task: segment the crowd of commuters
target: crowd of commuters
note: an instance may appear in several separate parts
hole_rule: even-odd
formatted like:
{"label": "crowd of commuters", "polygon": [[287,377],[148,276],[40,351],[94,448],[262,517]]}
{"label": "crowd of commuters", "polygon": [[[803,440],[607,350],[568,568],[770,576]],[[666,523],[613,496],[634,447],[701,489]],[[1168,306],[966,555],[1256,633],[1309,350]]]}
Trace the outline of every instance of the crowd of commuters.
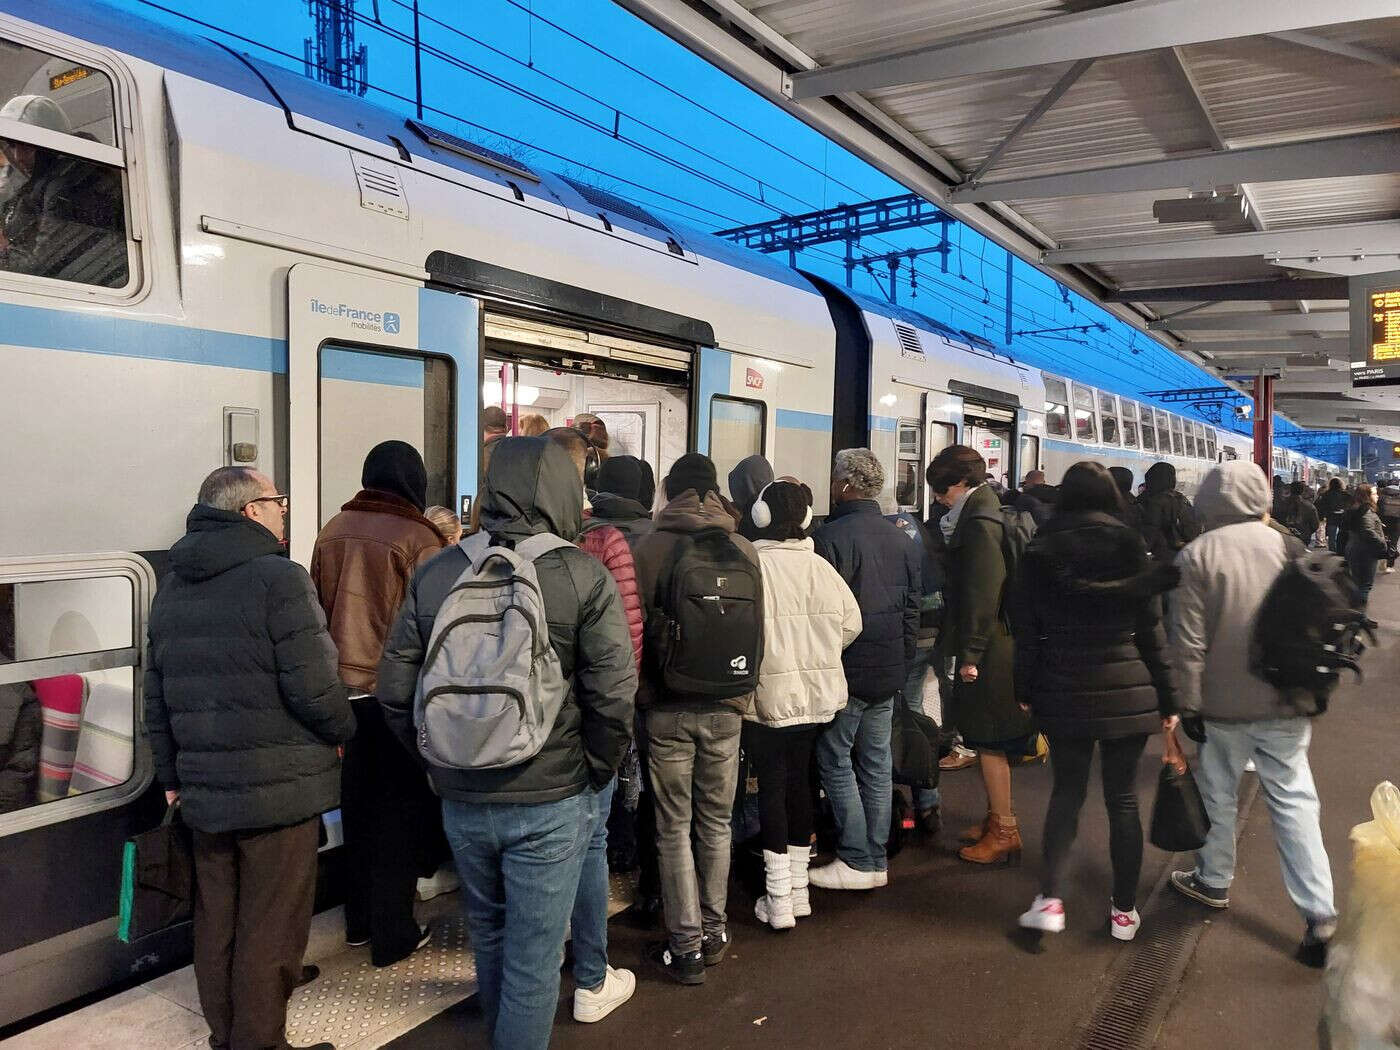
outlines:
{"label": "crowd of commuters", "polygon": [[[1249,636],[1261,604],[1298,538],[1342,552],[1364,592],[1394,545],[1400,490],[1277,488],[1251,462],[1225,462],[1208,473],[1192,506],[1167,463],[1151,466],[1136,498],[1130,471],[1078,462],[1055,487],[1033,470],[1019,489],[991,484],[982,456],[964,445],[941,450],[925,472],[934,509],[927,522],[881,513],[886,471],[868,448],[835,455],[825,522],[815,525],[813,488],[754,455],[731,471],[725,497],[713,461],[698,452],[678,457],[658,487],[645,461],[607,453],[606,427],[593,416],[554,430],[498,413],[483,416],[487,455],[472,523],[428,502],[428,475],[415,448],[392,440],[369,451],[359,492],[320,531],[308,573],[280,555],[288,500],[256,471],[221,467],[206,479],[152,610],[146,703],[157,776],[194,833],[196,977],[214,1048],[283,1047],[286,999],[315,969],[302,966],[315,886],[319,813],[341,806],[346,850],[345,940],[387,967],[432,940],[413,917],[415,883],[451,855],[461,882],[485,1026],[497,1050],[544,1048],[551,1037],[566,936],[572,939],[575,1020],[598,1022],[635,994],[635,974],[609,962],[607,921],[610,849],[630,841],[623,866],[639,868],[639,909],[659,914],[666,935],[645,953],[662,975],[693,986],[726,957],[735,807],[753,778],[764,883],[753,913],[775,932],[813,914],[812,889],[872,891],[887,885],[893,786],[892,724],[898,703],[936,715],[979,767],[987,815],[962,833],[961,860],[981,866],[1019,862],[1023,843],[1012,790],[1014,768],[1048,749],[1054,782],[1043,827],[1038,892],[1019,924],[1053,934],[1067,925],[1061,889],[1097,749],[1110,828],[1110,933],[1122,941],[1136,936],[1143,839],[1135,782],[1150,736],[1178,728],[1201,744],[1196,773],[1213,826],[1192,870],[1174,873],[1172,887],[1211,908],[1228,906],[1239,778],[1253,762],[1273,818],[1287,889],[1307,924],[1299,958],[1319,966],[1337,918],[1308,753],[1310,723],[1249,669]],[[491,673],[451,663],[461,629],[507,664],[512,637],[522,635],[529,674],[487,687],[452,686],[452,675]],[[538,695],[555,699],[531,744],[503,759],[445,758],[440,735],[467,734],[494,755]],[[534,591],[522,605],[503,599],[491,617],[460,615],[463,590],[511,585]],[[813,865],[818,788],[828,802],[835,857]],[[917,827],[938,834],[941,796],[927,785],[914,794]],[[445,665],[449,683],[424,686]]]}

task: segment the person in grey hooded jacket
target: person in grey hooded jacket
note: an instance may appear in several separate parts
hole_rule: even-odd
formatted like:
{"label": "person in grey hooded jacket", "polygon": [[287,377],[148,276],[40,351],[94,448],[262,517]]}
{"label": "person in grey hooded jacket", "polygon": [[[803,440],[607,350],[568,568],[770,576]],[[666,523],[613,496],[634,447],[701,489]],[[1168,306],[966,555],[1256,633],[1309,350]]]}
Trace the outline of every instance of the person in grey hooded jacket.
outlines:
{"label": "person in grey hooded jacket", "polygon": [[[444,826],[460,874],[482,1005],[491,1044],[501,1050],[545,1050],[557,1003],[565,933],[603,789],[609,785],[630,739],[636,679],[633,651],[616,583],[600,562],[579,548],[553,549],[535,561],[550,639],[569,691],[541,751],[524,763],[490,770],[428,769],[442,804]],[[563,449],[548,439],[504,437],[495,440],[480,499],[480,524],[494,545],[512,547],[531,536],[546,532],[572,541],[581,527],[584,494],[575,465]],[[413,714],[415,689],[438,610],[469,564],[463,547],[454,545],[417,571],[385,645],[375,690],[389,728],[417,755]],[[611,972],[603,978],[606,988],[618,983]]]}
{"label": "person in grey hooded jacket", "polygon": [[1189,735],[1202,742],[1194,771],[1211,821],[1211,830],[1193,871],[1175,871],[1171,883],[1181,893],[1211,907],[1226,908],[1235,866],[1235,830],[1239,782],[1248,762],[1254,761],[1272,818],[1287,890],[1308,925],[1298,956],[1305,964],[1321,966],[1336,919],[1332,878],[1320,828],[1320,806],[1307,755],[1312,726],[1273,687],[1249,671],[1250,641],[1265,595],[1288,561],[1287,539],[1268,524],[1270,501],[1269,481],[1252,461],[1224,462],[1210,471],[1197,493],[1196,507],[1206,531],[1182,550],[1175,560],[1182,577],[1169,605],[1167,657],[1177,691],[1177,709]]}

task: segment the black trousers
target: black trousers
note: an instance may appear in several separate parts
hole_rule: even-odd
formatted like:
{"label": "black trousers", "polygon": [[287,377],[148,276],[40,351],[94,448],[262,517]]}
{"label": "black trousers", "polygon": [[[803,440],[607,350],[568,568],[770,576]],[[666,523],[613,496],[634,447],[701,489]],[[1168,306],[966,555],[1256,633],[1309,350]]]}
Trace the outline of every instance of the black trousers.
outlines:
{"label": "black trousers", "polygon": [[348,941],[370,940],[371,960],[375,966],[390,966],[413,952],[421,936],[413,911],[417,878],[432,866],[431,848],[441,834],[441,812],[422,770],[386,726],[378,702],[368,699],[353,702],[358,725],[354,737],[347,743],[342,771],[342,820],[345,839],[346,935]]}
{"label": "black trousers", "polygon": [[1143,835],[1136,794],[1136,774],[1146,745],[1147,734],[1114,739],[1055,737],[1049,739],[1053,786],[1044,828],[1041,892],[1045,897],[1058,897],[1063,868],[1077,834],[1079,815],[1086,797],[1091,763],[1096,743],[1101,753],[1101,776],[1109,823],[1114,905],[1125,911],[1134,908],[1143,855]]}
{"label": "black trousers", "polygon": [[319,817],[289,827],[216,833],[192,831],[195,870],[194,931],[194,965],[198,994],[214,1050],[275,1050],[285,1047],[286,1004],[301,975],[315,895]]}
{"label": "black trousers", "polygon": [[751,766],[758,780],[760,838],[764,851],[786,854],[788,845],[809,845],[813,828],[813,813],[810,775],[812,751],[820,726],[773,728],[745,720],[743,727],[742,745],[751,759]]}

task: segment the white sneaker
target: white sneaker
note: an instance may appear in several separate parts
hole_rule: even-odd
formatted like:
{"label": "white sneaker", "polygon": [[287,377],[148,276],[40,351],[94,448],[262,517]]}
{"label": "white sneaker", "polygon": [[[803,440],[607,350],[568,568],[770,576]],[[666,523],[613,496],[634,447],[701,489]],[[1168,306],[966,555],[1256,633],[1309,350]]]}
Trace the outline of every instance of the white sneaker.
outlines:
{"label": "white sneaker", "polygon": [[1116,906],[1111,904],[1110,919],[1110,931],[1113,938],[1123,941],[1132,941],[1141,927],[1141,919],[1136,909],[1126,912],[1119,910]]}
{"label": "white sneaker", "polygon": [[445,864],[440,868],[429,878],[417,880],[416,893],[418,899],[422,901],[429,901],[437,896],[457,891],[460,885],[456,872],[451,864]]}
{"label": "white sneaker", "polygon": [[583,1023],[593,1023],[601,1020],[630,999],[634,993],[636,985],[635,975],[630,970],[608,966],[603,984],[595,990],[575,989],[572,1015],[576,1021]]}
{"label": "white sneaker", "polygon": [[[808,877],[811,885],[824,889],[843,890],[870,890],[886,884],[888,878],[886,873],[857,871],[838,858],[827,865],[810,868]],[[885,882],[880,881],[883,876]]]}
{"label": "white sneaker", "polygon": [[1029,909],[1018,917],[1018,923],[1021,928],[1051,933],[1063,932],[1066,923],[1065,912],[1062,900],[1058,898],[1046,898],[1038,894]]}
{"label": "white sneaker", "polygon": [[873,873],[875,876],[875,882],[874,884],[876,888],[887,887],[889,880],[889,876],[887,868]]}

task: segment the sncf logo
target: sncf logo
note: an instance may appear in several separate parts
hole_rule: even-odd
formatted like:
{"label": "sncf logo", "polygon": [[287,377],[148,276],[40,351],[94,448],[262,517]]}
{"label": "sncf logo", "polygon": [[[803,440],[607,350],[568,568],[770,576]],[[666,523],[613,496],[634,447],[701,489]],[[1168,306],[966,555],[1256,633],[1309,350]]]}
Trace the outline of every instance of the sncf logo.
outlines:
{"label": "sncf logo", "polygon": [[735,674],[746,674],[748,665],[747,659],[747,655],[739,655],[730,661],[730,665]]}

